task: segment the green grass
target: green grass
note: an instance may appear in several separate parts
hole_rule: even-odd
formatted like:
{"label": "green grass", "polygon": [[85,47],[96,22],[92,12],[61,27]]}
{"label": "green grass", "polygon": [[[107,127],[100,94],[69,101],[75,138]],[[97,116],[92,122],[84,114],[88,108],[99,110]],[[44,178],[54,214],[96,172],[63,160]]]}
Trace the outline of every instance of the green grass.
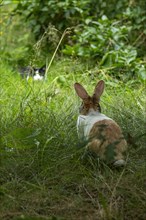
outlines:
{"label": "green grass", "polygon": [[[95,73],[97,69],[92,69],[76,60],[62,60],[54,63],[49,72],[47,80],[43,82],[24,81],[19,77],[17,72],[12,70],[6,63],[1,63],[1,135],[0,158],[0,219],[11,219],[15,220],[20,219],[74,219],[105,219],[113,220],[146,219],[145,205],[146,203],[146,160],[145,109],[145,85],[135,81],[125,82],[118,81],[110,76],[102,73],[96,77]],[[75,81],[82,82],[91,93],[97,81],[102,78],[106,81],[106,90],[101,100],[101,104],[103,112],[117,121],[121,126],[126,137],[130,134],[132,145],[129,145],[127,156],[127,164],[125,168],[119,170],[111,168],[89,155],[84,155],[84,148],[83,144],[79,142],[76,131],[76,122],[80,100],[76,96],[73,87]]]}

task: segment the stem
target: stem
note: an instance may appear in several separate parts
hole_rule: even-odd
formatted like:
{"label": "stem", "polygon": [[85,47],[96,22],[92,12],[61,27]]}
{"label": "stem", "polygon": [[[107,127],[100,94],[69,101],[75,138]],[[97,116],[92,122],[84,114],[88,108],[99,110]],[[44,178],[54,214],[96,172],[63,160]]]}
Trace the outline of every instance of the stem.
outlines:
{"label": "stem", "polygon": [[50,61],[46,70],[45,77],[46,79],[47,77],[47,75],[53,61],[57,52],[60,45],[66,34],[69,33],[70,28],[69,28],[65,29],[65,30],[62,35],[58,44],[56,48]]}

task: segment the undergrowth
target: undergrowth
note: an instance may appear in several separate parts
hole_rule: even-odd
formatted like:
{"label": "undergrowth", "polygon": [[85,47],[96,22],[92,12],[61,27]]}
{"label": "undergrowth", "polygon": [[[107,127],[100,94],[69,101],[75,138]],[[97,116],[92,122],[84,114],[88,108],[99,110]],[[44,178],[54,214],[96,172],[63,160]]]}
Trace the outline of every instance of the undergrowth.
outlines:
{"label": "undergrowth", "polygon": [[[20,78],[17,72],[13,70],[6,64],[1,64],[1,69],[2,73],[1,78],[1,135],[0,158],[0,219],[67,219],[108,219],[113,220],[146,219],[145,207],[146,201],[146,167],[145,161],[146,157],[145,112],[145,85],[136,81],[132,82],[123,82],[102,73],[97,76],[94,74],[95,70],[89,71],[88,66],[80,63],[76,60],[60,60],[52,65],[49,71],[47,80],[41,82],[27,81]],[[78,109],[80,102],[76,96],[73,87],[73,83],[77,81],[82,83],[91,93],[97,81],[102,78],[106,81],[106,89],[101,101],[102,112],[116,120],[121,126],[125,136],[130,143],[127,154],[127,164],[125,168],[119,170],[110,168],[105,164],[90,155],[85,155],[83,144],[79,142],[76,131],[76,121],[78,114]]]}

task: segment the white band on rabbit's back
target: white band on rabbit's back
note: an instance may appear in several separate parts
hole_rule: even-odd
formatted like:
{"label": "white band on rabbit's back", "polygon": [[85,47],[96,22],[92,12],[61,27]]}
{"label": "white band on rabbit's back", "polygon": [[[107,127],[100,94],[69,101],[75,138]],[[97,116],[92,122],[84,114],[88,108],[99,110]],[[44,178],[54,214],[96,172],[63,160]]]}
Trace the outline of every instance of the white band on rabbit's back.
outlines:
{"label": "white band on rabbit's back", "polygon": [[[96,112],[93,110],[94,111],[90,111],[89,115],[85,116],[86,115],[79,115],[77,122],[77,125],[78,131],[82,133],[83,135],[84,133],[84,138],[88,139],[90,132],[95,123],[106,119],[107,120],[112,120],[112,119],[103,114],[102,114],[98,112]],[[80,137],[80,134],[79,135]]]}

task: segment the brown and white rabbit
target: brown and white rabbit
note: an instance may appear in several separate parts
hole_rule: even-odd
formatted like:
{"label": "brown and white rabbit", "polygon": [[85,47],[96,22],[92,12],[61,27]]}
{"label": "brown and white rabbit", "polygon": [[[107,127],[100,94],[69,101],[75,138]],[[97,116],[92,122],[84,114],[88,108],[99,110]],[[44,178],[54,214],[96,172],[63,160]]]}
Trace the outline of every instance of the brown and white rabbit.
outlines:
{"label": "brown and white rabbit", "polygon": [[112,158],[110,158],[110,162],[114,164],[116,166],[121,166],[125,165],[125,162],[123,154],[126,151],[127,147],[127,143],[118,124],[112,119],[103,114],[101,114],[101,108],[99,103],[100,99],[100,97],[102,94],[104,90],[104,81],[100,80],[97,84],[95,88],[94,92],[92,96],[89,96],[87,92],[83,86],[81,84],[77,83],[74,84],[74,87],[77,94],[82,100],[83,101],[79,110],[80,115],[79,116],[77,122],[77,129],[80,140],[81,139],[88,141],[86,148],[92,152],[96,153],[99,157],[105,161],[106,161],[108,155],[112,156]]}

